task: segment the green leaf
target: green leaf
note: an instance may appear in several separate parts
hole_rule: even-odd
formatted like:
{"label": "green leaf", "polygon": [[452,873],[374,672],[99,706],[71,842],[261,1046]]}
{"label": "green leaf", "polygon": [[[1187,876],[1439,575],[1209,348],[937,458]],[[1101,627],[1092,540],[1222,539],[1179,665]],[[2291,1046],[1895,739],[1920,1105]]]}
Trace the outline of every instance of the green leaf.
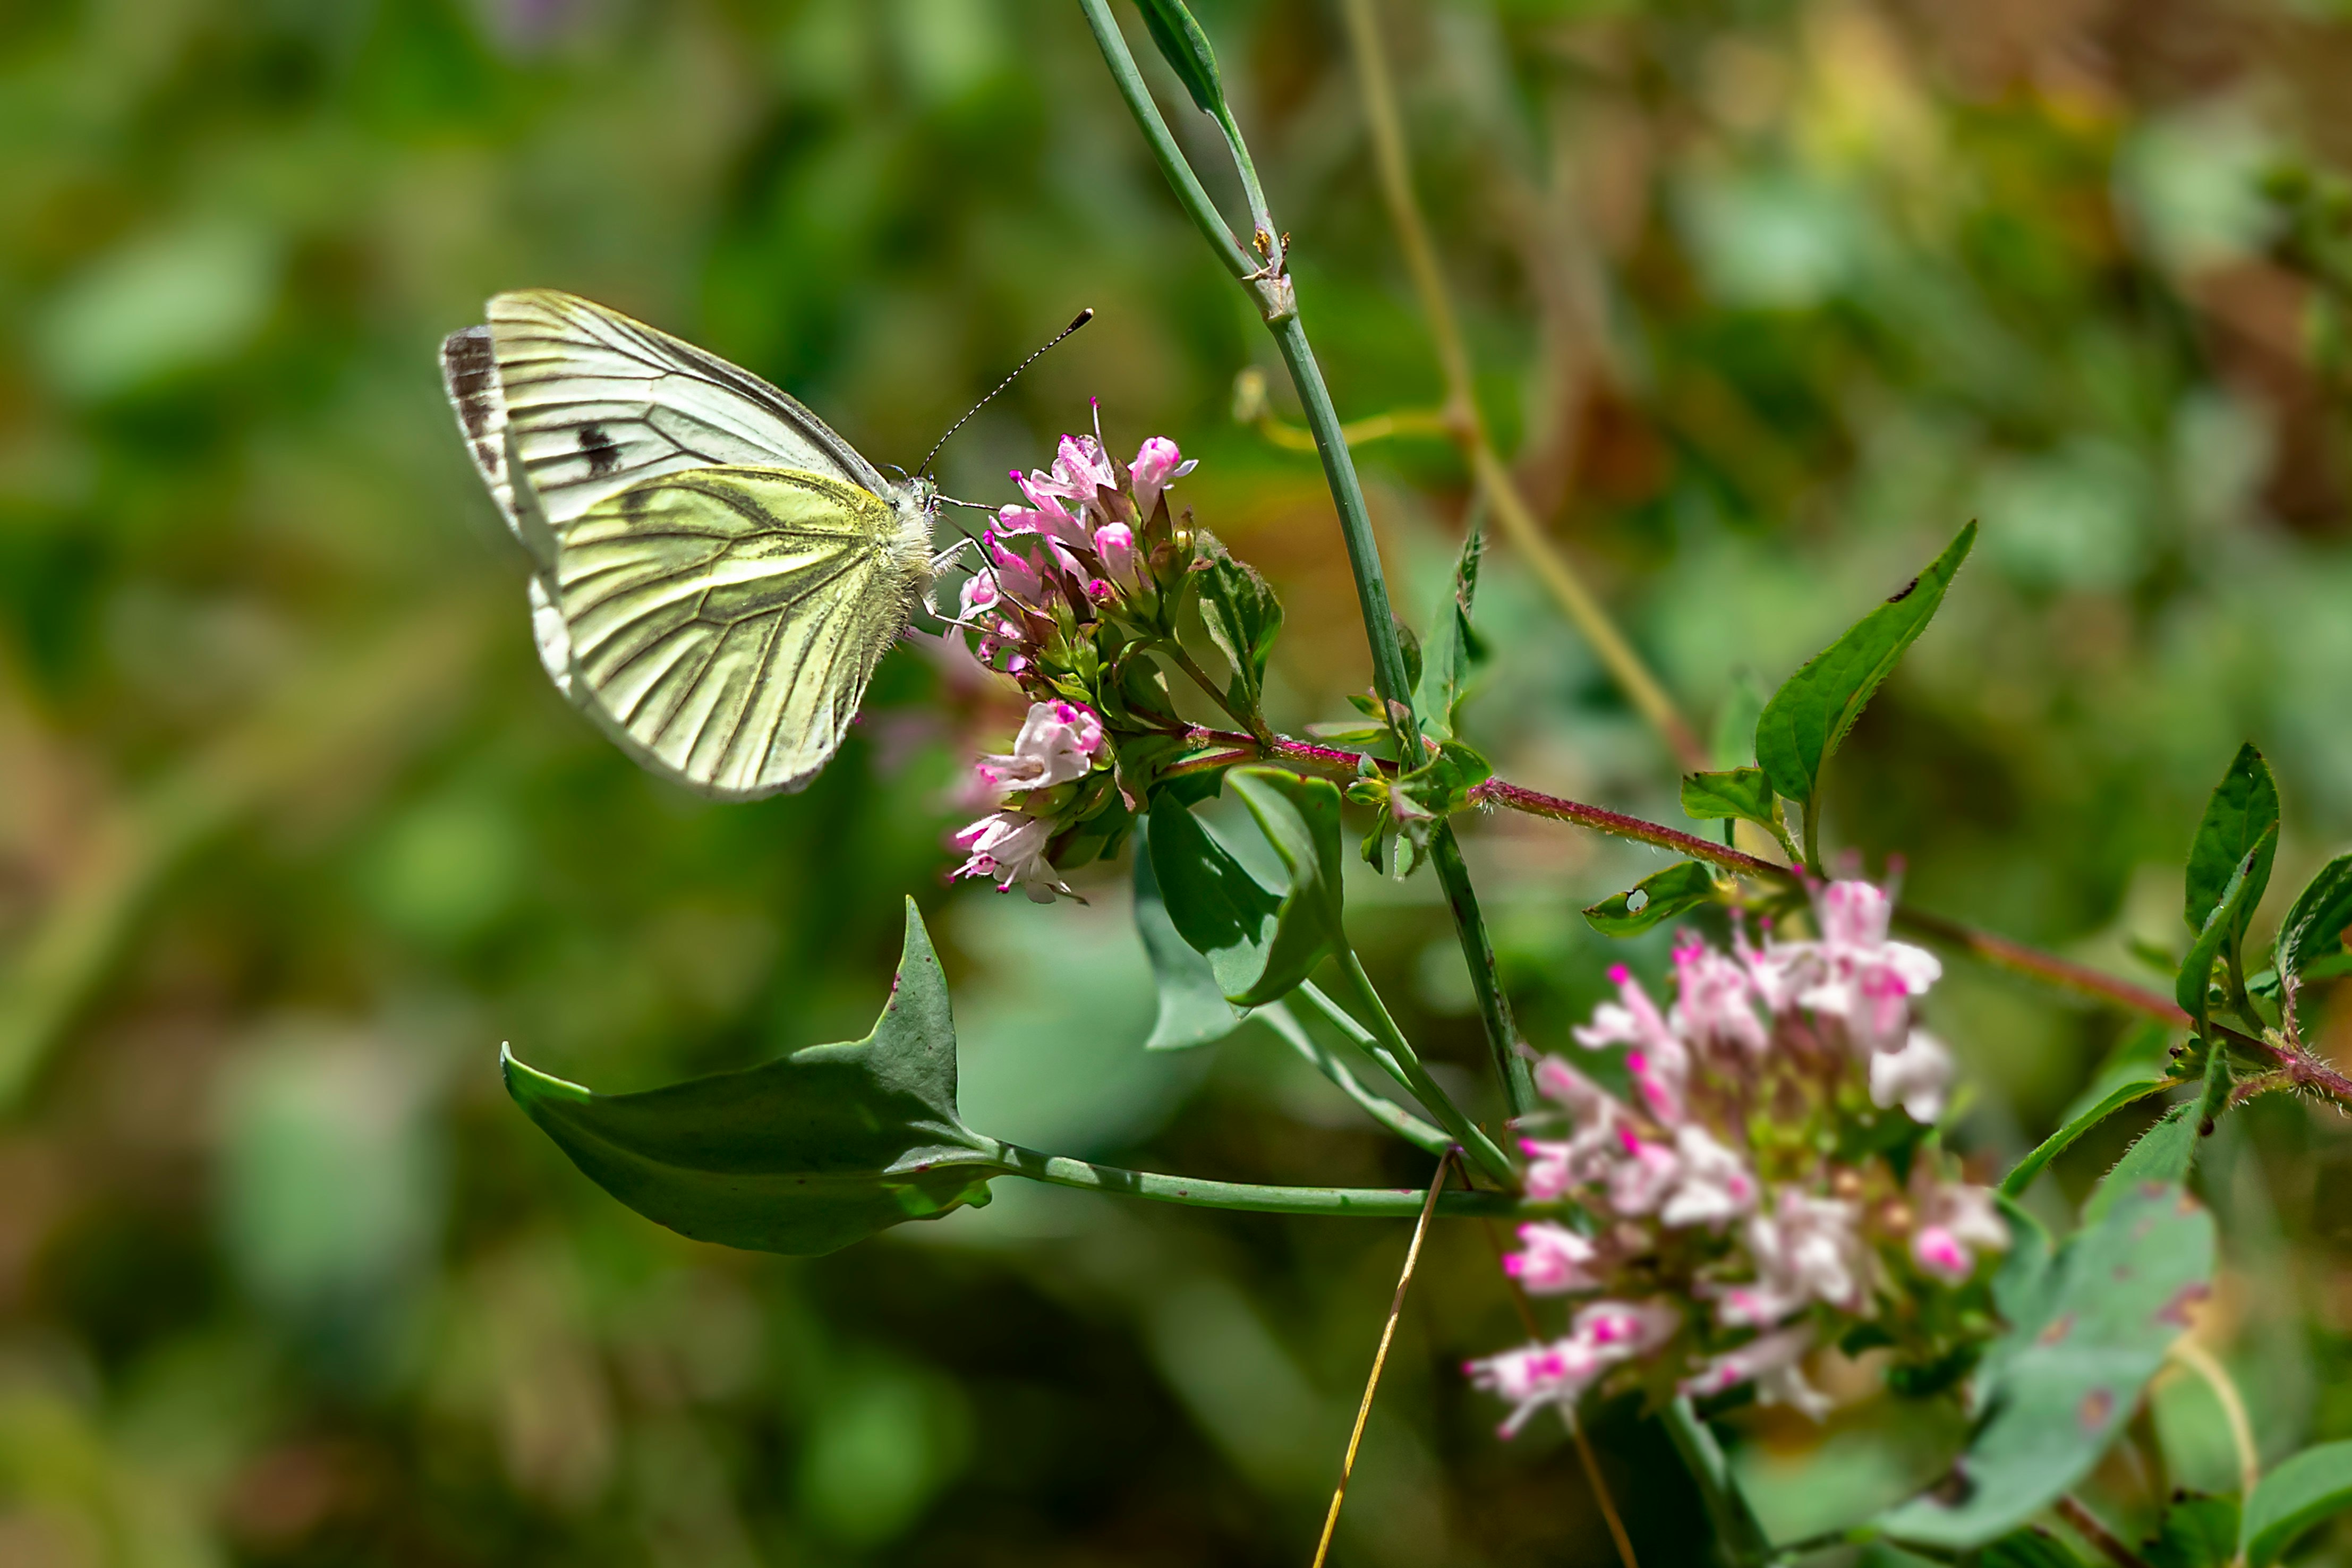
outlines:
{"label": "green leaf", "polygon": [[1755,762],[1755,731],[1768,696],[1752,672],[1743,668],[1736,673],[1731,689],[1719,710],[1710,742],[1709,752],[1718,768],[1731,770],[1748,766]]}
{"label": "green leaf", "polygon": [[2065,1543],[2045,1529],[2036,1526],[2015,1531],[1987,1546],[1977,1560],[1977,1568],[2089,1568],[2083,1558]]}
{"label": "green leaf", "polygon": [[2021,1160],[2000,1183],[2000,1192],[2013,1196],[2022,1194],[2048,1163],[2109,1115],[2168,1087],[2168,1081],[2159,1071],[2152,1076],[2133,1079],[2117,1085],[2074,1116]]}
{"label": "green leaf", "polygon": [[1780,795],[1801,803],[1811,800],[1822,769],[1903,652],[1926,628],[1975,539],[1976,524],[1971,521],[1927,569],[1791,676],[1766,704],[1755,731],[1755,754]]}
{"label": "green leaf", "polygon": [[2296,897],[2282,922],[2274,951],[2279,974],[2315,979],[2334,969],[2346,956],[2344,932],[2352,922],[2352,851],[2330,859]]}
{"label": "green leaf", "polygon": [[2241,1529],[2240,1500],[2234,1496],[2191,1495],[2180,1498],[2165,1510],[2157,1537],[2142,1545],[2140,1552],[2149,1568],[2226,1568],[2236,1552]]}
{"label": "green leaf", "polygon": [[[2222,901],[2231,880],[2248,853],[2280,823],[2280,797],[2270,770],[2259,752],[2248,742],[2242,746],[2211,795],[2192,842],[2186,868],[2184,918],[2192,933],[2202,931],[2212,910]],[[2271,868],[2266,857],[2252,877],[2257,886],[2247,911],[2258,901]]]}
{"label": "green leaf", "polygon": [[1423,655],[1420,637],[1406,623],[1392,611],[1391,619],[1398,638],[1400,652],[1405,669],[1405,684],[1408,690],[1417,691],[1423,679]]}
{"label": "green leaf", "polygon": [[989,1176],[999,1173],[997,1143],[962,1126],[956,1109],[956,1044],[944,975],[912,900],[908,900],[901,962],[891,995],[870,1035],[857,1042],[809,1047],[761,1066],[633,1094],[604,1096],[502,1058],[508,1091],[585,1174],[633,1209],[688,1237],[743,1248],[802,1255],[831,1252],[907,1219],[934,1218],[964,1204],[985,1204]]}
{"label": "green leaf", "polygon": [[2184,1102],[2171,1106],[2130,1145],[2085,1201],[2082,1214],[2087,1223],[2103,1218],[2124,1196],[2152,1184],[2176,1184],[2185,1180],[2194,1162],[2197,1137],[2193,1103]]}
{"label": "green leaf", "polygon": [[1758,823],[1778,835],[1780,829],[1773,789],[1761,768],[1743,767],[1728,771],[1685,774],[1681,784],[1681,805],[1686,816],[1696,820],[1733,818]]}
{"label": "green leaf", "polygon": [[1233,557],[1223,545],[1204,533],[1201,536],[1206,565],[1197,574],[1200,610],[1208,634],[1234,671],[1227,693],[1234,705],[1244,714],[1256,714],[1260,708],[1266,664],[1283,621],[1283,611],[1275,593],[1255,568]]}
{"label": "green leaf", "polygon": [[2209,1013],[2208,990],[2215,963],[2231,949],[2233,938],[2242,933],[2245,921],[2266,881],[2277,838],[2278,826],[2274,821],[2242,854],[2182,964],[2176,985],[2176,1002],[2191,1018],[2200,1037],[2206,1030]]}
{"label": "green leaf", "polygon": [[1259,1005],[1285,995],[1343,942],[1339,793],[1331,783],[1266,768],[1235,769],[1228,777],[1289,872],[1286,889],[1268,889],[1187,812],[1163,800],[1151,809],[1149,844],[1154,874],[1171,922],[1184,941],[1205,958],[1223,997],[1239,1005]]}
{"label": "green leaf", "polygon": [[1586,909],[1581,912],[1590,925],[1602,934],[1618,937],[1633,936],[1698,906],[1722,899],[1726,893],[1706,866],[1697,861],[1683,861],[1643,879],[1634,888]]}
{"label": "green leaf", "polygon": [[2277,1560],[2304,1532],[2327,1518],[2352,1506],[2352,1441],[2339,1441],[2310,1447],[2284,1460],[2260,1480],[2244,1509],[2241,1544],[2251,1568],[2263,1568]]}
{"label": "green leaf", "polygon": [[1207,37],[1182,0],[1136,0],[1155,45],[1202,112],[1222,116],[1224,105],[1219,70]]}
{"label": "green leaf", "polygon": [[1157,984],[1158,1016],[1144,1048],[1156,1050],[1177,1049],[1213,1043],[1233,1033],[1249,1015],[1227,1001],[1206,959],[1181,938],[1170,917],[1153,871],[1148,823],[1139,823],[1133,888],[1134,918]]}
{"label": "green leaf", "polygon": [[1473,627],[1471,617],[1483,548],[1483,532],[1475,519],[1468,529],[1450,579],[1448,595],[1438,609],[1422,646],[1422,664],[1414,683],[1416,706],[1426,734],[1442,741],[1459,733],[1459,712],[1478,666],[1484,662],[1486,651]]}
{"label": "green leaf", "polygon": [[2122,1195],[2102,1220],[2088,1226],[2044,1264],[2034,1231],[2015,1227],[2011,1256],[1995,1282],[1995,1300],[2009,1328],[1989,1347],[1977,1376],[1975,1404],[1981,1418],[1968,1448],[1943,1483],[1883,1515],[1880,1525],[1897,1541],[1957,1551],[1975,1548],[2010,1534],[2076,1484],[2098,1459],[2132,1413],[2171,1342],[2187,1327],[2189,1308],[2209,1291],[2214,1247],[2211,1219],[2179,1186],[2151,1184]]}

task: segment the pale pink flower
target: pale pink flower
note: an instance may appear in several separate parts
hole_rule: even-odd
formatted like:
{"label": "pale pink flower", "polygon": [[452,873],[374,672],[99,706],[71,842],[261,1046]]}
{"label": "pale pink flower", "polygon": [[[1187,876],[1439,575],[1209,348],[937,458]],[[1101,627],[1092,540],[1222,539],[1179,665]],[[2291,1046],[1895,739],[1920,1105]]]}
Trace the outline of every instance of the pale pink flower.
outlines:
{"label": "pale pink flower", "polygon": [[1553,1295],[1597,1288],[1585,1270],[1598,1252],[1590,1240],[1564,1226],[1549,1223],[1531,1223],[1520,1226],[1518,1235],[1524,1250],[1503,1258],[1505,1272],[1517,1280],[1532,1295]]}
{"label": "pale pink flower", "polygon": [[1686,933],[1675,948],[1677,1000],[1669,1016],[1676,1030],[1694,1042],[1737,1047],[1751,1057],[1761,1056],[1769,1046],[1769,1032],[1757,1010],[1758,993],[1748,965]]}
{"label": "pale pink flower", "polygon": [[1915,1172],[1911,1193],[1917,1221],[1909,1247],[1914,1259],[1925,1272],[1948,1285],[1963,1284],[1974,1274],[1979,1251],[2005,1251],[2011,1239],[1990,1189],[1964,1184],[1935,1182],[1923,1163]]}
{"label": "pale pink flower", "polygon": [[971,824],[953,836],[955,843],[967,852],[967,858],[952,875],[959,878],[976,877],[995,879],[1000,891],[1007,891],[1018,881],[1033,902],[1051,903],[1057,893],[1066,891],[1045,858],[1053,826],[1052,822],[1002,809]]}
{"label": "pale pink flower", "polygon": [[1513,1436],[1535,1413],[1547,1405],[1556,1405],[1568,1415],[1591,1384],[1615,1362],[1586,1340],[1573,1335],[1547,1344],[1535,1344],[1464,1364],[1474,1386],[1496,1394],[1515,1407],[1499,1429],[1504,1437]]}
{"label": "pale pink flower", "polygon": [[1785,944],[1784,960],[1803,982],[1797,1001],[1813,1012],[1843,1020],[1854,1045],[1864,1052],[1898,1047],[1908,1026],[1910,999],[1927,992],[1941,975],[1941,962],[1923,948],[1886,940],[1893,902],[1883,889],[1864,880],[1831,882],[1815,901],[1816,919],[1823,934],[1817,942]]}
{"label": "pale pink flower", "polygon": [[1952,1061],[1947,1049],[1924,1029],[1913,1029],[1900,1050],[1881,1050],[1868,1059],[1871,1099],[1880,1108],[1888,1108],[1899,1103],[1914,1121],[1932,1125],[1941,1114],[1952,1071]]}
{"label": "pale pink flower", "polygon": [[1044,579],[1035,565],[1024,555],[1008,547],[998,531],[992,529],[983,531],[982,543],[997,591],[1033,606],[1040,604],[1044,596]]}
{"label": "pale pink flower", "polygon": [[1809,1325],[1800,1325],[1759,1337],[1706,1362],[1699,1371],[1681,1384],[1681,1393],[1700,1397],[1719,1394],[1750,1381],[1756,1382],[1759,1400],[1790,1405],[1817,1421],[1829,1410],[1830,1401],[1804,1381],[1800,1362],[1814,1342],[1814,1330]]}
{"label": "pale pink flower", "polygon": [[1714,1230],[1754,1207],[1759,1185],[1743,1159],[1696,1124],[1686,1124],[1676,1131],[1676,1150],[1680,1167],[1674,1190],[1660,1211],[1660,1222],[1671,1228],[1704,1225]]}
{"label": "pale pink flower", "polygon": [[1654,1115],[1672,1126],[1683,1119],[1682,1094],[1688,1072],[1688,1051],[1681,1038],[1623,964],[1612,968],[1610,977],[1619,987],[1621,1001],[1597,1005],[1590,1025],[1578,1026],[1571,1033],[1587,1049],[1622,1044],[1633,1047],[1626,1057],[1626,1066]]}
{"label": "pale pink flower", "polygon": [[1802,1303],[1816,1300],[1845,1311],[1859,1311],[1864,1304],[1866,1261],[1857,1228],[1858,1215],[1853,1204],[1832,1198],[1817,1198],[1786,1186],[1780,1191],[1774,1211],[1752,1215],[1745,1227],[1748,1251],[1758,1265],[1761,1281],[1754,1289],[1760,1303]]}
{"label": "pale pink flower", "polygon": [[1104,731],[1098,716],[1084,705],[1059,700],[1032,704],[1010,754],[982,756],[976,765],[982,780],[991,787],[1008,792],[1044,789],[1082,778],[1092,769],[1092,757],[1101,745]]}
{"label": "pale pink flower", "polygon": [[1596,1350],[1619,1361],[1648,1354],[1670,1340],[1681,1324],[1682,1313],[1670,1303],[1655,1300],[1643,1302],[1597,1301],[1577,1311],[1572,1325],[1575,1337],[1592,1344]]}
{"label": "pale pink flower", "polygon": [[961,585],[958,620],[971,624],[976,616],[994,607],[1001,597],[993,570],[984,567],[969,576]]}
{"label": "pale pink flower", "polygon": [[1140,583],[1140,559],[1131,529],[1124,522],[1108,522],[1097,530],[1094,542],[1105,575],[1120,587],[1133,591]]}
{"label": "pale pink flower", "polygon": [[1621,1216],[1631,1217],[1652,1214],[1672,1191],[1681,1173],[1681,1163],[1675,1152],[1662,1144],[1642,1140],[1628,1129],[1622,1133],[1623,1154],[1610,1169],[1606,1177],[1610,1205]]}
{"label": "pale pink flower", "polygon": [[1133,463],[1129,466],[1129,474],[1139,517],[1146,520],[1151,516],[1162,490],[1175,479],[1189,474],[1197,467],[1197,460],[1183,460],[1174,441],[1155,436],[1143,442]]}

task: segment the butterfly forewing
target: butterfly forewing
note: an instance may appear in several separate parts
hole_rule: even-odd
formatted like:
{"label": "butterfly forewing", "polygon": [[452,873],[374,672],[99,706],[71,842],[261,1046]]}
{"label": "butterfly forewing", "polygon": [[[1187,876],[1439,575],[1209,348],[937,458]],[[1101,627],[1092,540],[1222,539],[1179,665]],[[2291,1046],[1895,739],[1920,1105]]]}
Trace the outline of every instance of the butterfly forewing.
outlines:
{"label": "butterfly forewing", "polygon": [[607,499],[557,530],[556,602],[569,632],[571,670],[591,709],[646,760],[704,792],[740,798],[795,787],[815,773],[836,749],[880,657],[902,628],[921,581],[919,556],[910,561],[893,510],[869,490],[817,474],[772,468],[717,468],[657,477]]}

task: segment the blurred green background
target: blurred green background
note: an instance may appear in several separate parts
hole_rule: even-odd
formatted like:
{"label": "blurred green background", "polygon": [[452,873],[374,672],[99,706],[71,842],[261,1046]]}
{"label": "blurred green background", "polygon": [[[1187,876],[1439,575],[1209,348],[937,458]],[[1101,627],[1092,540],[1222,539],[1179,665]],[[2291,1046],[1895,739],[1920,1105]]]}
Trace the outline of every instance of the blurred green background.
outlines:
{"label": "blurred green background", "polygon": [[[1073,6],[995,1],[16,0],[0,33],[0,1565],[1291,1563],[1307,1559],[1403,1246],[1403,1227],[1152,1211],[1034,1188],[816,1261],[730,1254],[661,1232],[594,1190],[503,1098],[496,1047],[604,1089],[638,1088],[864,1031],[885,994],[904,893],[922,902],[951,967],[973,1125],[1055,1151],[1235,1179],[1420,1183],[1427,1174],[1265,1037],[1147,1058],[1150,1001],[1117,867],[1053,910],[942,881],[959,760],[1010,731],[1008,699],[920,647],[887,659],[857,739],[806,795],[745,806],[700,804],[639,773],[550,691],[530,650],[521,566],[454,438],[433,351],[499,288],[566,287],[687,335],[801,394],[875,458],[909,466],[981,390],[1084,304],[1099,319],[971,425],[943,459],[951,492],[992,501],[1097,399],[1115,446],[1164,432],[1203,462],[1182,493],[1286,598],[1275,706],[1289,725],[1338,716],[1370,668],[1318,469],[1231,418],[1233,377],[1272,360],[1248,309],[1167,199]],[[1828,831],[1929,907],[2130,973],[2134,940],[2179,948],[2179,861],[2203,795],[2242,738],[2270,753],[2289,801],[2276,902],[2352,833],[2352,624],[2337,211],[2276,177],[2346,153],[2352,27],[2326,3],[1384,3],[1420,175],[1496,423],[1542,512],[1702,727],[1747,670],[1774,682],[1978,516],[1978,555],[1837,767]],[[1335,1555],[1351,1565],[1601,1563],[1614,1559],[1559,1431],[1501,1445],[1454,1363],[1519,1335],[1476,1226],[1440,1226],[1402,1325]],[[1343,30],[1328,0],[1202,1],[1344,416],[1433,405],[1442,389],[1377,199]],[[2231,1241],[2209,1339],[2240,1373],[2266,1447],[2352,1433],[2352,1144],[2336,1118],[2269,1103],[2225,1125],[2205,1179]],[[1471,728],[1515,779],[1675,822],[1674,766],[1507,549],[1495,551],[1479,610],[1497,658]],[[1529,1037],[1561,1046],[1612,955],[1574,912],[1660,862],[1542,822],[1474,821],[1468,844]],[[1957,963],[1932,1018],[1973,1073],[1964,1140],[1997,1161],[2048,1130],[2122,1024]],[[1834,1524],[1929,1461],[1869,1404],[1827,1429],[1754,1420],[1740,1455],[1771,1521]],[[1468,1085],[1483,1054],[1454,942],[1426,880],[1356,887],[1352,921],[1407,1025]],[[1402,601],[1425,618],[1465,520],[1465,471],[1444,444],[1404,440],[1361,454]],[[1689,1560],[1695,1504],[1655,1433],[1608,1409],[1595,1433],[1646,1562]],[[2156,1415],[2190,1485],[2231,1475],[2209,1396],[2168,1384]],[[2049,1205],[2096,1176],[2124,1130],[2060,1163]]]}

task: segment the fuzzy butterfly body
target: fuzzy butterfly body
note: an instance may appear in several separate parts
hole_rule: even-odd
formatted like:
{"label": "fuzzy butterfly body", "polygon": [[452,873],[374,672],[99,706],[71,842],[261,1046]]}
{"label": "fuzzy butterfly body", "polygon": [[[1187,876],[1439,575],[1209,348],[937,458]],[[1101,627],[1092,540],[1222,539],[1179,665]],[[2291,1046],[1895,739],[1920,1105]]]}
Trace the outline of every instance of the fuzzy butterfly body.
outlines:
{"label": "fuzzy butterfly body", "polygon": [[800,403],[748,372],[629,318],[569,294],[538,289],[492,298],[487,323],[453,333],[441,348],[446,385],[477,468],[535,566],[530,587],[535,642],[552,682],[645,765],[707,795],[745,800],[804,786],[837,750],[882,654],[902,632],[938,566],[930,551],[936,492],[926,479],[892,482]]}

